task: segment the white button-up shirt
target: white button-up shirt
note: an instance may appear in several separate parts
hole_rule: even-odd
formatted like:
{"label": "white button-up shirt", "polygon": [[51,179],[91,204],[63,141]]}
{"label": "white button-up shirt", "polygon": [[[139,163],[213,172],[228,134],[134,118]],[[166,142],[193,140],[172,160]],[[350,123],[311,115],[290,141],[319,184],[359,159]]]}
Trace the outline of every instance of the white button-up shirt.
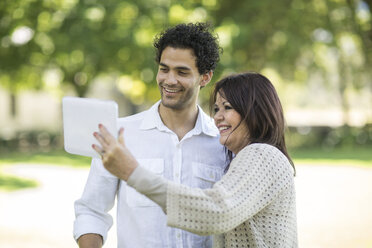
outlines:
{"label": "white button-up shirt", "polygon": [[[88,233],[98,233],[106,240],[108,231],[112,225],[112,218],[108,213],[115,203],[115,199],[117,195],[117,239],[119,248],[188,248],[192,247],[199,248],[212,247],[212,238],[199,236],[179,229],[171,228],[166,225],[166,217],[162,210],[153,202],[133,189],[111,174],[104,168],[100,159],[93,159],[87,182],[82,197],[75,202],[74,238],[78,239],[81,235]],[[175,133],[166,127],[161,120],[158,111],[159,101],[148,110],[135,115],[119,119],[119,126],[124,127],[124,138],[126,145],[141,165],[155,173],[163,175],[166,179],[194,187],[203,188],[209,188],[222,177],[226,162],[226,157],[223,147],[219,142],[218,131],[211,118],[204,113],[200,107],[195,127],[180,140]]]}

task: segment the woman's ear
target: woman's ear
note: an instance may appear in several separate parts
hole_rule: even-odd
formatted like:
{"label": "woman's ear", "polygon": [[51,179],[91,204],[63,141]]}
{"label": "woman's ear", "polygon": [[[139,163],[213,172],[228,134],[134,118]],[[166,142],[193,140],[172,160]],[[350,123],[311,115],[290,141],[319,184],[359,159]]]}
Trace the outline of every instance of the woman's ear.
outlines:
{"label": "woman's ear", "polygon": [[205,87],[211,80],[213,75],[213,71],[210,71],[202,75],[202,78],[200,84],[201,87]]}

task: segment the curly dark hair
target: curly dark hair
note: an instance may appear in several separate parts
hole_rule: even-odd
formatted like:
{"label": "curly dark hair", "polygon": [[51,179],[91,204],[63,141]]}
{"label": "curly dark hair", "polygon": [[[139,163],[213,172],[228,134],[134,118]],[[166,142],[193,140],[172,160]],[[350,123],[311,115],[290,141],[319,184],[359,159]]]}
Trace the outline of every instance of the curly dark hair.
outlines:
{"label": "curly dark hair", "polygon": [[154,46],[157,50],[156,55],[156,62],[160,63],[161,56],[164,49],[169,46],[173,48],[188,48],[192,49],[196,58],[196,65],[200,74],[204,74],[215,69],[219,60],[219,53],[223,51],[218,44],[218,38],[210,33],[210,24],[206,23],[191,23],[187,24],[179,24],[176,26],[167,29],[156,36],[154,42]]}

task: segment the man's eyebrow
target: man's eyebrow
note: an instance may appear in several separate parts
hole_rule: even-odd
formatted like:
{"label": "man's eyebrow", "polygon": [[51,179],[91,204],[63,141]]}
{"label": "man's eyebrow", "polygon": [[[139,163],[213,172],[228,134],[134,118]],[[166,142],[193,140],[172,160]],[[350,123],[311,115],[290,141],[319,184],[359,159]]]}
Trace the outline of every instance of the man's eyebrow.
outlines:
{"label": "man's eyebrow", "polygon": [[189,71],[192,70],[188,67],[183,66],[179,66],[175,68],[178,70],[185,70]]}
{"label": "man's eyebrow", "polygon": [[163,63],[159,63],[159,65],[165,67],[169,67],[167,65]]}
{"label": "man's eyebrow", "polygon": [[[192,70],[188,67],[184,66],[178,66],[174,68],[177,70],[185,70],[189,71]],[[169,66],[163,63],[159,63],[159,67],[160,66],[164,67],[169,68]]]}

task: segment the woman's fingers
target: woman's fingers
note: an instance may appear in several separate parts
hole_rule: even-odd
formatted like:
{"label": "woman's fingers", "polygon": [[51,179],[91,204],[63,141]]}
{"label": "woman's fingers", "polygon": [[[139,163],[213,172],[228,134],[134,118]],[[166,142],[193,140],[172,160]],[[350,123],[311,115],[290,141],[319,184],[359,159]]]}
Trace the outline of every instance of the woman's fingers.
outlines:
{"label": "woman's fingers", "polygon": [[99,124],[99,131],[93,133],[94,136],[101,146],[96,145],[92,145],[93,148],[102,156],[106,153],[115,148],[118,143],[124,146],[124,135],[123,137],[124,129],[120,127],[118,140],[115,139],[106,128],[103,124]]}
{"label": "woman's fingers", "polygon": [[101,145],[105,150],[108,146],[109,145],[104,136],[99,132],[94,132],[93,135],[96,139]]}
{"label": "woman's fingers", "polygon": [[109,144],[116,140],[115,139],[111,134],[106,128],[104,125],[100,124],[99,125],[99,130],[101,135],[108,144]]}
{"label": "woman's fingers", "polygon": [[104,150],[99,146],[95,144],[93,144],[92,147],[99,155],[103,156],[104,154]]}

